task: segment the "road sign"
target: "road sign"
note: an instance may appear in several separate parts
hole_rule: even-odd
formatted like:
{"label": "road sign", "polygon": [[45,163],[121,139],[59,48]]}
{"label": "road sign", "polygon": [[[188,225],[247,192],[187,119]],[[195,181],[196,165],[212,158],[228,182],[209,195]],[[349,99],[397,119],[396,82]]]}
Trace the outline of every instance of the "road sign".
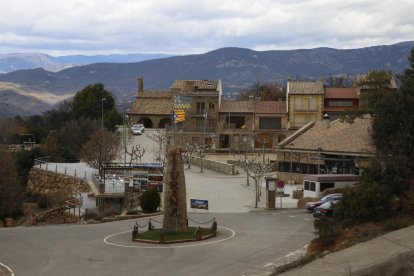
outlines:
{"label": "road sign", "polygon": [[199,209],[203,209],[208,210],[208,200],[192,199],[190,199],[190,204],[191,208]]}

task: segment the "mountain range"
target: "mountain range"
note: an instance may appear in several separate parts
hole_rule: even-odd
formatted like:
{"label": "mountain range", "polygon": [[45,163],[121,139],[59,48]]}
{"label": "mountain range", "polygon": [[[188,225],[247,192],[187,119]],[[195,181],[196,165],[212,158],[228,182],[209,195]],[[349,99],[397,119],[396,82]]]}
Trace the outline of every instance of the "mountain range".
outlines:
{"label": "mountain range", "polygon": [[411,50],[414,46],[414,41],[409,41],[396,44],[344,50],[325,48],[290,50],[257,51],[241,48],[223,48],[203,54],[166,57],[128,63],[95,63],[79,66],[75,66],[55,72],[48,71],[43,68],[27,69],[0,74],[0,116],[29,115],[38,114],[53,107],[61,101],[73,97],[75,93],[89,84],[100,82],[104,84],[106,89],[113,93],[119,105],[125,108],[135,99],[137,91],[137,80],[138,76],[144,76],[144,88],[165,90],[169,88],[174,80],[209,79],[221,79],[225,95],[237,94],[240,90],[247,88],[257,81],[278,82],[284,85],[288,78],[315,79],[332,75],[344,75],[353,76],[366,73],[370,70],[390,70],[394,73],[400,73],[409,66],[408,59]]}

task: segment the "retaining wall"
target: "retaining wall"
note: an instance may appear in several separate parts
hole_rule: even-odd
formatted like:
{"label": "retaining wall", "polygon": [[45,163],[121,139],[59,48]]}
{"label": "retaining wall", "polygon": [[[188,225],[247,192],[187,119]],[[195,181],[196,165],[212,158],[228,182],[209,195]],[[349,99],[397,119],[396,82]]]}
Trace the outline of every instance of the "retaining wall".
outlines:
{"label": "retaining wall", "polygon": [[[204,159],[202,160],[203,164],[203,168],[207,169],[224,174],[230,175],[234,175],[235,173],[235,168],[234,164],[230,164],[222,162],[212,160],[208,159]],[[192,165],[199,166],[200,168],[201,162],[199,157],[193,157],[191,163]]]}
{"label": "retaining wall", "polygon": [[63,192],[70,195],[72,189],[75,189],[81,192],[90,192],[90,187],[87,181],[83,179],[70,176],[33,167],[30,172],[29,175],[26,191],[36,194],[40,194],[48,196],[59,192],[59,193]]}

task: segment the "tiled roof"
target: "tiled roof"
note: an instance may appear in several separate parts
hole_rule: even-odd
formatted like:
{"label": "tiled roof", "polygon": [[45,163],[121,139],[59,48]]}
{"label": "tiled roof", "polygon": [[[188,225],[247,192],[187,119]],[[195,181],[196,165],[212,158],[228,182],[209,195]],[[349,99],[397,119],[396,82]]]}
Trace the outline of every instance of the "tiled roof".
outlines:
{"label": "tiled roof", "polygon": [[172,114],[172,101],[171,92],[161,91],[144,91],[139,93],[137,99],[133,104],[129,112],[130,114],[155,115],[168,115]]}
{"label": "tiled roof", "polygon": [[283,113],[287,113],[286,101],[261,101],[255,103],[255,113],[268,114]]}
{"label": "tiled roof", "polygon": [[317,148],[321,148],[325,152],[334,152],[354,154],[374,154],[375,148],[372,143],[371,132],[372,118],[358,118],[352,123],[342,122],[338,120],[331,122],[329,128],[323,128],[323,122],[311,123],[306,125],[278,144],[282,148],[287,149],[316,151]]}
{"label": "tiled roof", "polygon": [[238,113],[236,112],[243,113],[254,113],[252,112],[263,114],[268,114],[285,113],[287,112],[286,107],[286,101],[259,101],[255,102],[251,101],[221,101],[220,112],[231,112]]}
{"label": "tiled roof", "polygon": [[324,86],[323,81],[288,81],[287,86],[287,90],[289,94],[310,94],[315,95],[320,94],[324,95]]}
{"label": "tiled roof", "polygon": [[220,107],[220,111],[218,112],[229,112],[238,113],[236,112],[243,113],[253,113],[254,109],[253,108],[253,101],[222,101]]}
{"label": "tiled roof", "polygon": [[325,99],[353,99],[358,98],[358,95],[356,87],[352,87],[348,88],[326,88],[325,91]]}
{"label": "tiled roof", "polygon": [[199,90],[217,90],[218,88],[218,80],[177,80],[171,85],[170,89],[173,90],[184,92],[191,92]]}
{"label": "tiled roof", "polygon": [[171,98],[172,93],[170,91],[152,90],[146,90],[138,93],[138,98]]}

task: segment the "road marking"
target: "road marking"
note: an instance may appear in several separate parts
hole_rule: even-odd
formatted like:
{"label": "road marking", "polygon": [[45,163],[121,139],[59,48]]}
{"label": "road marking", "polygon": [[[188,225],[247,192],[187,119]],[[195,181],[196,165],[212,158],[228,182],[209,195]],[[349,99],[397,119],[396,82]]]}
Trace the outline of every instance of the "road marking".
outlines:
{"label": "road marking", "polygon": [[263,267],[267,267],[273,265],[274,265],[274,263],[272,262],[267,264]]}
{"label": "road marking", "polygon": [[306,221],[312,221],[309,219],[305,218]]}
{"label": "road marking", "polygon": [[7,266],[2,263],[0,263],[0,267],[1,266],[8,270],[11,274],[11,276],[14,276],[14,272],[12,271],[10,267]]}
{"label": "road marking", "polygon": [[[206,245],[212,244],[220,242],[223,242],[234,237],[237,234],[232,229],[224,227],[217,227],[220,228],[225,229],[231,232],[231,236],[218,240],[207,242],[194,244],[182,245],[165,244],[164,246],[146,246],[126,245],[118,244],[110,242],[108,240],[113,237],[127,233],[131,233],[131,231],[126,231],[113,234],[108,236],[104,238],[103,242],[109,245],[120,247],[129,248],[139,248],[158,249],[162,249],[181,248],[192,247]],[[139,242],[135,242],[133,243],[137,243]]]}
{"label": "road marking", "polygon": [[289,217],[291,218],[295,218],[295,216],[290,215]]}

